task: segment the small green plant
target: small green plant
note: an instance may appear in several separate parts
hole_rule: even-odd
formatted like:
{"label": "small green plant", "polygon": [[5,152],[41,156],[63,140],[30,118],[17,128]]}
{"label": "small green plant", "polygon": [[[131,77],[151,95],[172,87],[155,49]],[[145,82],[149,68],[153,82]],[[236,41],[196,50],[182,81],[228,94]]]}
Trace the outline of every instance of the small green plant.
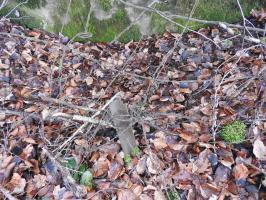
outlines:
{"label": "small green plant", "polygon": [[86,171],[82,174],[80,181],[80,184],[84,185],[90,188],[94,187],[93,186],[93,177],[92,173],[88,170]]}
{"label": "small green plant", "polygon": [[139,147],[135,147],[134,149],[133,147],[132,154],[133,156],[137,156],[141,154],[141,149],[140,151]]}
{"label": "small green plant", "polygon": [[70,158],[63,160],[61,164],[65,167],[69,169],[72,176],[75,181],[80,183],[81,184],[86,186],[91,189],[92,187],[93,189],[93,176],[91,172],[88,168],[84,163],[78,166],[76,161],[75,158]]}
{"label": "small green plant", "polygon": [[166,191],[166,194],[168,198],[168,200],[180,200],[181,199],[177,191],[175,190],[177,189],[170,188],[170,189]]}
{"label": "small green plant", "polygon": [[126,165],[129,165],[131,163],[132,159],[130,155],[129,154],[125,154],[124,160]]}
{"label": "small green plant", "polygon": [[220,133],[220,137],[226,142],[233,143],[241,143],[245,138],[246,129],[246,125],[242,122],[238,121],[234,121],[233,123],[226,125],[223,127]]}

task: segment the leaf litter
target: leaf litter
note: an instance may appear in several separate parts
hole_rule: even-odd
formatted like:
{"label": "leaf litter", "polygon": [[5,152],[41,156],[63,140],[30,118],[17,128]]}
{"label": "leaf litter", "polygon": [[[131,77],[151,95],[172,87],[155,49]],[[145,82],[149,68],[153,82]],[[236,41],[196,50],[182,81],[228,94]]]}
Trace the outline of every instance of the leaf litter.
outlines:
{"label": "leaf litter", "polygon": [[[0,165],[1,199],[6,191],[16,199],[143,199],[261,199],[265,198],[266,142],[265,138],[266,126],[266,98],[265,87],[266,49],[265,44],[255,44],[241,36],[232,37],[232,33],[220,27],[208,27],[198,31],[214,40],[220,48],[194,33],[186,32],[155,78],[154,73],[168,52],[174,45],[176,34],[166,33],[161,36],[147,37],[138,42],[130,42],[126,44],[114,43],[87,43],[83,44],[76,42],[65,44],[58,37],[39,30],[28,30],[7,21],[0,23],[0,28],[5,34],[1,34],[0,69],[0,124],[1,132]],[[114,129],[110,123],[110,113],[105,111],[95,118],[97,122],[89,127],[61,149],[58,149],[84,122],[82,117],[88,117],[98,110],[117,92],[121,92],[124,101],[128,106],[134,123],[133,127],[141,151],[127,162]],[[245,141],[239,144],[230,144],[221,140],[219,132],[223,126],[239,119],[248,126]],[[260,22],[266,18],[263,11],[253,11],[252,15]]]}

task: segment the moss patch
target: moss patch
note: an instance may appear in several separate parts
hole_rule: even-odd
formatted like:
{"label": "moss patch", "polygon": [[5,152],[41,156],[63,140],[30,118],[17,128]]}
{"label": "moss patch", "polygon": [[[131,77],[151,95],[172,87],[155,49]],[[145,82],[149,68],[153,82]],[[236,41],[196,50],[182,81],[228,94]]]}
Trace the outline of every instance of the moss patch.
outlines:
{"label": "moss patch", "polygon": [[[94,36],[90,39],[93,41],[99,41],[106,42],[111,41],[122,31],[130,24],[130,21],[124,9],[120,8],[110,19],[98,21],[96,18],[93,13],[89,24],[89,30],[93,35]],[[121,36],[120,40],[124,42],[131,40],[137,40],[140,38],[140,34],[139,30],[137,26],[133,26],[130,30],[125,33]]]}
{"label": "moss patch", "polygon": [[238,143],[242,142],[245,138],[246,130],[246,125],[242,122],[238,121],[234,121],[234,122],[223,127],[220,134],[221,138],[226,142],[233,143]]}

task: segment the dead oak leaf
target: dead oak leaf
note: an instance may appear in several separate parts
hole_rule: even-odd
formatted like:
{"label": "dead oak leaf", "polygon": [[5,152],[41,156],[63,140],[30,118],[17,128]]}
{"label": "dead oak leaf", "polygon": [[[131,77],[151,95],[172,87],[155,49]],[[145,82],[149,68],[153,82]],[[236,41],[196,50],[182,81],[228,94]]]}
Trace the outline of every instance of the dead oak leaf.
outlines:
{"label": "dead oak leaf", "polygon": [[198,140],[198,136],[197,135],[192,133],[189,131],[188,131],[181,129],[176,129],[176,130],[179,134],[179,136],[187,142],[190,143],[194,143]]}

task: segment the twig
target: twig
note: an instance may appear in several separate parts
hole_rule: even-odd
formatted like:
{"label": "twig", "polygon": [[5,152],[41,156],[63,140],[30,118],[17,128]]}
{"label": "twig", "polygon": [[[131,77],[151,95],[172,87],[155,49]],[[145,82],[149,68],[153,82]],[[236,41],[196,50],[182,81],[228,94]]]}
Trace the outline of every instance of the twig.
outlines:
{"label": "twig", "polygon": [[7,199],[12,200],[19,200],[16,198],[12,195],[11,194],[9,191],[0,185],[0,190]]}
{"label": "twig", "polygon": [[6,19],[11,13],[12,15],[12,12],[18,8],[20,6],[28,3],[28,0],[26,0],[24,1],[19,3],[13,8],[3,17],[2,16],[1,21],[2,19]]}
{"label": "twig", "polygon": [[[205,20],[194,18],[190,18],[190,20],[196,22],[204,24],[207,24],[218,25],[222,27],[225,27],[222,25],[226,25],[224,26],[228,27],[242,29],[246,29],[252,31],[261,32],[265,32],[265,29],[258,28],[254,27],[245,26],[247,27],[245,27],[241,25],[235,24],[231,24],[226,22],[216,21],[211,21]],[[186,19],[189,17],[178,15],[169,15],[169,17],[173,18],[182,19]]]}
{"label": "twig", "polygon": [[211,42],[220,49],[220,46],[211,39],[206,36],[205,35],[201,33],[191,29],[181,24],[176,22],[170,18],[164,13],[153,8],[151,8],[140,6],[127,2],[126,2],[123,0],[118,0],[122,3],[128,6],[134,7],[138,9],[145,10],[149,12],[157,13],[159,15],[163,18],[172,23],[184,29],[186,29],[192,32],[201,36],[207,40]]}
{"label": "twig", "polygon": [[56,113],[51,116],[54,117],[60,117],[70,119],[75,121],[88,122],[86,123],[99,124],[105,126],[111,126],[112,128],[112,124],[108,122],[103,121],[94,119],[89,117],[77,115],[72,115],[64,113],[58,112],[60,113]]}
{"label": "twig", "polygon": [[[74,139],[78,134],[82,133],[85,128],[89,125],[89,122],[87,122],[85,123],[76,130],[66,141],[55,150],[56,152],[59,149],[63,149],[65,146],[66,145]],[[93,119],[97,116],[110,105],[117,96],[120,95],[120,92],[118,93],[111,98],[106,104],[91,117],[91,119]]]}
{"label": "twig", "polygon": [[[62,100],[49,97],[46,96],[42,94],[39,94],[41,95],[37,95],[41,98],[41,100],[57,104],[66,106],[70,108],[83,110],[92,112],[96,112],[97,110],[90,108],[82,106],[78,106],[71,103],[66,102]],[[31,96],[34,98],[37,98],[33,96]]]}

